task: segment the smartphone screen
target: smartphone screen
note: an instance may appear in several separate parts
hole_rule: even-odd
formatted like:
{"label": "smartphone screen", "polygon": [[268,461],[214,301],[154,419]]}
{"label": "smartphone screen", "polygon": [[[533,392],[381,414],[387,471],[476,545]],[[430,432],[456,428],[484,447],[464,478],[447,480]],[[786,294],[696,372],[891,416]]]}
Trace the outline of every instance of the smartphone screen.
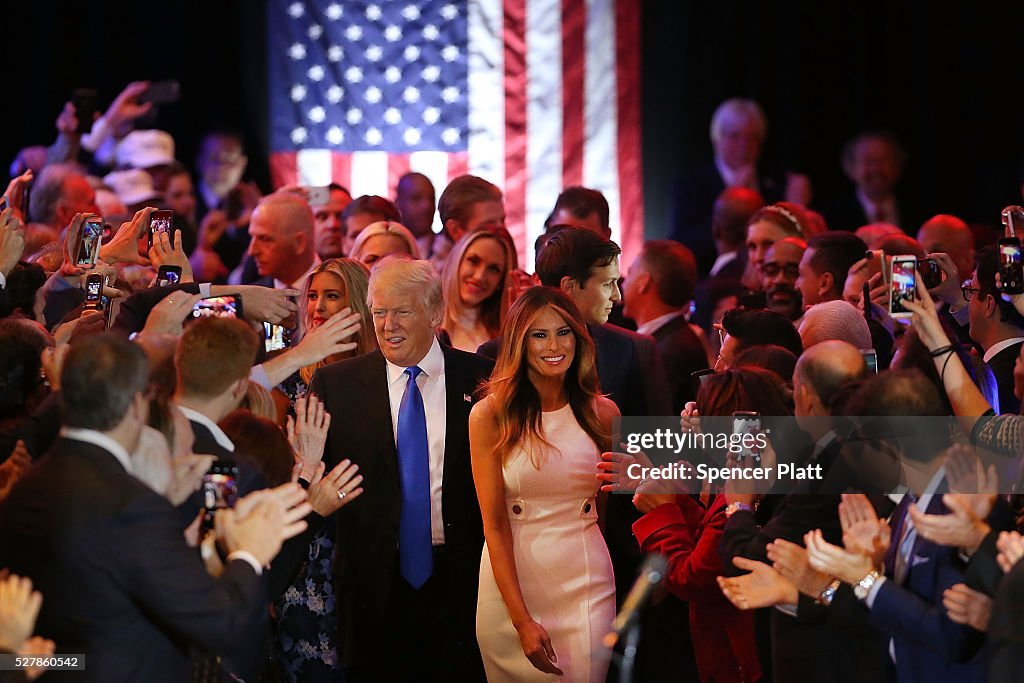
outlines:
{"label": "smartphone screen", "polygon": [[93,273],[87,278],[85,303],[87,308],[98,308],[101,301],[103,285],[103,275],[97,273]]}
{"label": "smartphone screen", "polygon": [[152,213],[150,219],[150,227],[148,244],[148,248],[152,248],[155,235],[159,233],[163,233],[172,234],[173,212],[168,210],[160,210]]}
{"label": "smartphone screen", "polygon": [[197,302],[194,306],[191,315],[192,320],[205,317],[239,317],[241,313],[241,301],[238,295],[227,295],[223,296],[204,298]]}
{"label": "smartphone screen", "polygon": [[288,331],[284,326],[264,322],[265,346],[265,351],[268,352],[280,351],[286,348],[290,345]]}
{"label": "smartphone screen", "polygon": [[1021,259],[1021,242],[1017,237],[1000,239],[998,244],[1000,263],[999,267],[1000,281],[1000,291],[1005,294],[1024,294],[1024,270]]}
{"label": "smartphone screen", "polygon": [[761,460],[760,449],[753,443],[756,437],[761,431],[760,415],[756,412],[736,411],[733,415],[733,443],[737,443],[741,449],[735,455],[736,462],[743,462],[748,458],[752,458],[755,462]]}
{"label": "smartphone screen", "polygon": [[204,532],[213,528],[215,510],[233,508],[238,498],[237,481],[238,469],[234,461],[227,459],[220,459],[215,462],[204,476],[202,486],[203,507],[205,512],[201,527]]}
{"label": "smartphone screen", "polygon": [[163,265],[159,269],[155,283],[155,286],[162,287],[178,284],[179,283],[182,270],[180,266],[175,266]]}
{"label": "smartphone screen", "polygon": [[878,372],[877,353],[875,349],[867,349],[860,352],[864,359],[870,374],[877,374]]}
{"label": "smartphone screen", "polygon": [[910,311],[904,307],[903,302],[914,297],[916,286],[916,269],[917,259],[913,256],[893,256],[891,268],[890,299],[890,315],[895,318],[907,318],[911,316]]}
{"label": "smartphone screen", "polygon": [[88,265],[94,265],[98,257],[103,235],[103,223],[98,219],[91,219],[83,222],[77,255],[77,265],[81,266]]}

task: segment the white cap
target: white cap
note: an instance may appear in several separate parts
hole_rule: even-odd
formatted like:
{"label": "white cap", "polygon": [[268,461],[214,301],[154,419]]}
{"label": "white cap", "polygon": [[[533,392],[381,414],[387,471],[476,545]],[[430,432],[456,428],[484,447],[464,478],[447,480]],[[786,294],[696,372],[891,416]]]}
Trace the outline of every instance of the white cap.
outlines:
{"label": "white cap", "polygon": [[105,184],[111,188],[122,202],[128,207],[152,199],[162,199],[163,195],[155,190],[152,177],[146,171],[139,169],[128,169],[110,173],[104,177]]}
{"label": "white cap", "polygon": [[175,163],[175,146],[173,137],[166,132],[158,130],[137,130],[131,132],[118,143],[115,153],[115,163],[118,168],[127,168],[144,169],[159,165]]}

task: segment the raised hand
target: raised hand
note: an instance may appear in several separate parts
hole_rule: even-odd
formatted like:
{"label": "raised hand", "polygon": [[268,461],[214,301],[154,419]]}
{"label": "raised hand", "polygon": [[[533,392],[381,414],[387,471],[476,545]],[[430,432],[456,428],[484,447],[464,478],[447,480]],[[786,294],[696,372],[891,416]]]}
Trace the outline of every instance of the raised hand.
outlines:
{"label": "raised hand", "polygon": [[342,461],[329,472],[325,474],[325,466],[322,462],[318,464],[314,472],[308,491],[310,503],[314,511],[321,516],[326,517],[355,500],[363,491],[360,485],[363,480],[363,476],[358,474],[358,466],[346,459]]}
{"label": "raised hand", "polygon": [[1015,531],[1007,532],[1001,532],[997,540],[997,548],[1000,552],[997,556],[997,561],[1004,573],[1008,573],[1024,555],[1024,537],[1019,533]]}
{"label": "raised hand", "polygon": [[295,289],[277,289],[256,285],[240,285],[230,287],[231,291],[239,294],[243,300],[243,315],[245,319],[256,322],[269,322],[273,324],[280,324],[289,318],[297,311],[299,307],[289,298],[301,296],[302,292]]}
{"label": "raised hand", "polygon": [[0,580],[0,651],[9,652],[18,652],[31,635],[42,603],[42,594],[33,590],[31,580],[11,574]]}
{"label": "raised hand", "polygon": [[182,269],[180,283],[194,282],[192,266],[182,247],[180,230],[174,230],[173,241],[167,233],[162,232],[154,234],[153,245],[149,252],[149,257],[154,269],[158,269],[164,265],[177,266]]}
{"label": "raised hand", "polygon": [[[604,492],[635,491],[643,479],[639,474],[640,469],[654,467],[645,453],[639,451],[635,454],[608,451],[601,454],[601,460],[597,464],[598,473],[596,476],[599,481],[603,482],[600,490]],[[619,444],[624,451],[628,448],[627,444]],[[631,472],[637,476],[630,476]]]}
{"label": "raised hand", "polygon": [[112,264],[126,263],[146,266],[150,265],[149,259],[139,254],[139,241],[145,237],[150,227],[150,216],[156,210],[151,207],[146,207],[135,213],[131,221],[123,223],[109,243],[101,245],[100,256],[105,262]]}
{"label": "raised hand", "polygon": [[751,573],[736,577],[718,577],[717,581],[725,597],[736,607],[741,610],[756,609],[782,604],[796,604],[799,598],[797,588],[772,567],[762,562],[734,556],[732,564],[741,569],[747,570]]}
{"label": "raised hand", "polygon": [[190,313],[194,305],[202,298],[202,293],[192,294],[177,289],[166,296],[150,311],[143,329],[142,334],[169,334],[177,336],[183,332],[183,323]]}
{"label": "raised hand", "polygon": [[330,414],[326,412],[323,404],[314,394],[295,400],[295,417],[289,416],[287,422],[287,435],[297,460],[302,466],[302,472],[308,475],[306,480],[310,480],[322,460],[324,449],[331,420]]}
{"label": "raised hand", "polygon": [[123,123],[131,121],[147,113],[152,108],[152,103],[139,104],[138,100],[140,96],[144,94],[150,85],[148,81],[130,82],[113,102],[104,114],[111,130],[115,130]]}
{"label": "raised hand", "polygon": [[4,194],[8,207],[12,209],[15,218],[24,223],[25,221],[25,212],[27,207],[22,205],[25,195],[25,188],[34,180],[33,170],[29,169],[22,174],[12,179],[8,185]]}
{"label": "raised hand", "polygon": [[22,258],[25,247],[25,241],[24,226],[22,222],[15,214],[14,209],[9,207],[0,212],[0,274],[7,276]]}
{"label": "raised hand", "polygon": [[909,514],[919,534],[926,539],[939,544],[963,549],[968,555],[972,555],[990,531],[990,526],[974,511],[979,508],[991,508],[995,495],[990,496],[946,493],[943,497],[943,501],[950,510],[949,514],[941,515],[925,514],[912,505],[909,509]]}

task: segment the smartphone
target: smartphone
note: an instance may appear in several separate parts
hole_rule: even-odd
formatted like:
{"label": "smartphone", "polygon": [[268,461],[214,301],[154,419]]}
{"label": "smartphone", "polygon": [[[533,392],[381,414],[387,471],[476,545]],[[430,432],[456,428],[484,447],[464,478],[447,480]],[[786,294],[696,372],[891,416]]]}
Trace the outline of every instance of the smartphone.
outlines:
{"label": "smartphone", "polygon": [[756,463],[761,461],[760,449],[752,443],[753,439],[749,438],[744,439],[745,443],[740,442],[741,438],[748,435],[756,437],[761,431],[761,424],[759,412],[743,411],[734,411],[733,416],[733,438],[730,442],[730,446],[734,443],[740,448],[735,456],[736,462],[743,463],[748,457]]}
{"label": "smartphone", "polygon": [[165,233],[172,234],[173,212],[169,210],[157,210],[152,213],[150,217],[150,228],[148,234],[148,238],[147,249],[152,249],[154,242],[154,235],[158,233]]}
{"label": "smartphone", "polygon": [[329,203],[330,194],[330,190],[329,186],[313,186],[311,187],[304,187],[303,189],[307,197],[308,203],[312,206],[322,206]]}
{"label": "smartphone", "polygon": [[922,260],[918,261],[918,271],[920,274],[923,286],[929,290],[933,289],[941,285],[943,273],[936,259],[932,258],[927,258]]}
{"label": "smartphone", "polygon": [[76,263],[79,266],[94,266],[98,258],[100,248],[103,238],[103,222],[98,218],[90,218],[83,223],[78,245]]}
{"label": "smartphone", "polygon": [[263,323],[265,339],[265,351],[269,353],[285,349],[290,346],[290,331],[283,326],[265,322]]}
{"label": "smartphone", "polygon": [[862,350],[860,352],[866,363],[869,373],[874,374],[878,373],[877,351],[874,348]]}
{"label": "smartphone", "polygon": [[220,509],[233,508],[238,498],[237,482],[238,474],[237,464],[231,459],[219,458],[210,468],[204,476],[202,485],[203,507],[205,511],[202,527],[206,529],[212,529],[215,512]]}
{"label": "smartphone", "polygon": [[1022,267],[1021,254],[1022,249],[1020,239],[1016,237],[1006,237],[999,240],[998,244],[999,258],[999,289],[1002,294],[1024,294],[1024,267]]}
{"label": "smartphone", "polygon": [[74,106],[78,124],[76,131],[79,134],[85,134],[91,131],[94,120],[94,115],[99,111],[99,101],[98,92],[93,89],[78,88],[73,90],[71,101]]}
{"label": "smartphone", "polygon": [[236,294],[216,297],[210,297],[202,299],[195,304],[191,313],[190,319],[196,319],[206,317],[241,317],[242,313],[242,304],[240,296]]}
{"label": "smartphone", "polygon": [[139,98],[140,104],[151,103],[154,105],[162,105],[175,103],[180,100],[180,85],[178,81],[174,80],[167,80],[158,82],[151,83],[149,87]]}
{"label": "smartphone", "polygon": [[163,287],[179,284],[182,270],[181,266],[165,265],[161,265],[158,271],[154,286],[159,287]]}
{"label": "smartphone", "polygon": [[100,273],[90,273],[86,281],[85,298],[85,310],[101,310],[102,305],[101,301],[104,281],[104,276]]}
{"label": "smartphone", "polygon": [[911,312],[904,307],[903,302],[915,297],[917,257],[911,255],[892,256],[891,271],[889,310],[890,316],[896,319],[907,319],[911,317]]}
{"label": "smartphone", "polygon": [[880,272],[883,276],[883,281],[888,282],[888,274],[886,266],[886,257],[883,250],[878,249],[874,250],[869,250],[865,252],[865,257],[867,264],[867,279],[869,279]]}

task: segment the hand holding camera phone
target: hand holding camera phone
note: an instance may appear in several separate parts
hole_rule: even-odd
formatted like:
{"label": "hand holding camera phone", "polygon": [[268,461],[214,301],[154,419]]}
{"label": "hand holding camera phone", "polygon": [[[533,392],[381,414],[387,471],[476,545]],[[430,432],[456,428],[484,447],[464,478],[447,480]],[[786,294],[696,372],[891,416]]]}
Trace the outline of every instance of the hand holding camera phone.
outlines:
{"label": "hand holding camera phone", "polygon": [[104,281],[104,276],[100,273],[96,272],[89,274],[86,283],[86,292],[84,310],[95,310],[99,311],[103,308],[102,301],[102,296]]}
{"label": "hand holding camera phone", "polygon": [[92,267],[96,264],[103,238],[104,227],[100,218],[92,215],[82,223],[81,230],[76,251],[76,266]]}
{"label": "hand holding camera phone", "polygon": [[1021,258],[1022,247],[1020,239],[1016,235],[1016,228],[1017,222],[1024,214],[1024,208],[1017,206],[1009,206],[1002,210],[1002,220],[1005,230],[1005,236],[998,241],[999,265],[999,289],[1002,294],[1009,295],[1024,294],[1024,269]]}
{"label": "hand holding camera phone", "polygon": [[[744,437],[748,435],[755,438],[761,431],[761,420],[758,412],[744,411],[734,411],[733,416],[733,437]],[[761,458],[760,450],[753,446],[747,446],[754,440],[746,437],[747,444],[742,444],[741,449],[735,456],[736,463],[744,463],[748,458],[755,466],[760,464]]]}
{"label": "hand holding camera phone", "polygon": [[238,466],[232,459],[222,458],[214,462],[204,477],[202,485],[203,505],[205,512],[202,524],[203,531],[212,529],[215,512],[220,509],[234,508],[238,496],[237,484],[238,472]]}
{"label": "hand holding camera phone", "polygon": [[913,299],[915,295],[916,283],[917,257],[912,255],[892,256],[891,268],[889,310],[890,316],[895,319],[909,319],[913,314],[903,305],[904,301]]}
{"label": "hand holding camera phone", "polygon": [[148,234],[147,251],[153,248],[156,234],[161,233],[172,234],[173,212],[169,210],[157,210],[152,213],[150,217],[150,227]]}
{"label": "hand holding camera phone", "polygon": [[236,294],[205,298],[200,300],[195,304],[189,318],[185,321],[206,317],[242,317],[242,303],[240,295]]}
{"label": "hand holding camera phone", "polygon": [[160,287],[171,286],[179,283],[181,278],[182,268],[178,266],[164,264],[160,266],[153,286]]}

